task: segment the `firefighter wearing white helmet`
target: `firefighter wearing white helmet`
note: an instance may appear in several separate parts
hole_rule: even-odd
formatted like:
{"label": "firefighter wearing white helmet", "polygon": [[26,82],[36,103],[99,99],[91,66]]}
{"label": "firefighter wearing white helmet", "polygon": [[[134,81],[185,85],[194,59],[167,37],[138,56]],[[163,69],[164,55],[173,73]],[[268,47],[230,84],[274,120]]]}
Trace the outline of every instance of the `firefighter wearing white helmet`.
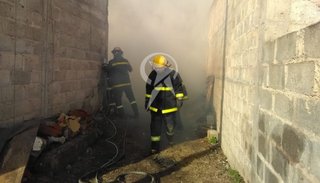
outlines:
{"label": "firefighter wearing white helmet", "polygon": [[176,114],[179,109],[182,105],[182,101],[187,98],[187,93],[180,76],[176,71],[171,68],[165,56],[161,55],[157,55],[152,58],[151,63],[153,70],[149,75],[146,87],[145,106],[146,110],[151,111],[151,122],[150,126],[151,132],[151,153],[153,154],[159,152],[160,148],[161,133],[162,125],[165,125],[166,129],[166,135],[168,139],[169,143],[172,143],[174,132],[174,128],[176,124]]}

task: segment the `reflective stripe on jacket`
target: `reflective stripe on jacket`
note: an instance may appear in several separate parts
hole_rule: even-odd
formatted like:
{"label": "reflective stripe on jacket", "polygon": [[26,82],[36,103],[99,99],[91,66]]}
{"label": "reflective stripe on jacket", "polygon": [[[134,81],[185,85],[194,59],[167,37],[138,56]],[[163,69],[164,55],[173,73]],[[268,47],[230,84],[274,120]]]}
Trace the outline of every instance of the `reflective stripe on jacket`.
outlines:
{"label": "reflective stripe on jacket", "polygon": [[[172,70],[171,71],[168,77],[171,82],[172,86],[166,86],[165,81],[165,79],[159,84],[155,86],[155,81],[157,77],[157,73],[154,71],[151,72],[149,76],[149,81],[151,81],[146,84],[146,93],[145,98],[146,100],[146,107],[149,107],[149,110],[153,112],[158,112],[162,114],[165,114],[174,112],[178,111],[177,104],[177,100],[183,100],[186,96],[187,98],[187,93],[185,87],[182,82],[182,80],[180,76],[176,71]],[[150,100],[150,106],[147,105],[148,104]],[[158,91],[156,92],[151,92],[153,91]],[[152,95],[156,95],[157,96],[152,96]]]}
{"label": "reflective stripe on jacket", "polygon": [[121,56],[117,56],[119,57],[115,57],[111,60],[109,62],[107,71],[110,79],[109,78],[110,86],[113,88],[117,87],[126,86],[130,85],[131,81],[130,82],[129,72],[133,71],[132,70],[132,68],[130,64],[127,59],[126,59]]}

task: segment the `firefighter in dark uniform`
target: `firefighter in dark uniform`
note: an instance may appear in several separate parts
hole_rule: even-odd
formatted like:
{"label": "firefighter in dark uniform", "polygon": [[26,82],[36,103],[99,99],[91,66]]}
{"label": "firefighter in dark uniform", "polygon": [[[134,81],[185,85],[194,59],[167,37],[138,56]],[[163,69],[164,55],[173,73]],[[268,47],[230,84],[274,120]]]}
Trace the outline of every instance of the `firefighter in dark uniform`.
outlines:
{"label": "firefighter in dark uniform", "polygon": [[171,69],[166,59],[163,55],[157,55],[153,57],[152,62],[153,70],[150,74],[146,85],[145,108],[151,112],[151,122],[150,126],[151,132],[151,154],[157,153],[160,149],[160,145],[162,126],[165,125],[166,129],[166,135],[170,145],[172,142],[174,134],[174,130],[176,123],[176,116],[177,112],[182,105],[184,99],[186,99],[186,91],[181,78],[179,74],[175,70]]}
{"label": "firefighter in dark uniform", "polygon": [[112,91],[112,95],[114,99],[116,106],[117,111],[117,115],[123,117],[124,115],[124,110],[121,99],[122,98],[122,94],[125,93],[131,105],[135,117],[138,117],[139,115],[137,104],[132,89],[129,74],[132,70],[132,68],[128,60],[123,57],[123,52],[120,47],[115,47],[112,51],[114,58],[110,60],[108,65],[109,81]]}

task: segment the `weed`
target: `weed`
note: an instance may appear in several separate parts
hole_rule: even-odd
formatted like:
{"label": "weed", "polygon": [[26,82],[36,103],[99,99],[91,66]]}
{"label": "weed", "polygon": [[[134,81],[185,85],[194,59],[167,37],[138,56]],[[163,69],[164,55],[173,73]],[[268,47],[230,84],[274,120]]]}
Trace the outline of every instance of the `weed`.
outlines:
{"label": "weed", "polygon": [[233,183],[244,183],[244,181],[242,177],[241,176],[238,171],[231,168],[229,168],[228,171],[229,176],[232,182]]}
{"label": "weed", "polygon": [[216,137],[214,136],[213,136],[207,140],[210,142],[208,143],[212,144],[216,144],[218,141]]}

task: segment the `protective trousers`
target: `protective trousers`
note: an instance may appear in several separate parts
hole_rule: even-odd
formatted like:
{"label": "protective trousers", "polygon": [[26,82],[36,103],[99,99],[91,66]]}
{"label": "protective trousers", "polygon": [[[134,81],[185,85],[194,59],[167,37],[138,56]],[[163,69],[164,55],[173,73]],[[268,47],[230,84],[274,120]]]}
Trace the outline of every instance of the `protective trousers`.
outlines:
{"label": "protective trousers", "polygon": [[161,134],[163,125],[165,125],[166,129],[166,135],[169,142],[169,144],[171,144],[173,139],[174,134],[175,120],[176,120],[175,116],[175,112],[166,114],[157,113],[155,112],[151,112],[151,122],[150,126],[151,132],[151,152],[154,153],[159,152],[160,150],[160,146]]}
{"label": "protective trousers", "polygon": [[139,116],[138,107],[134,96],[131,85],[128,86],[116,87],[112,89],[113,94],[116,105],[118,115],[124,115],[124,109],[122,103],[122,94],[125,93],[130,103],[135,116]]}

